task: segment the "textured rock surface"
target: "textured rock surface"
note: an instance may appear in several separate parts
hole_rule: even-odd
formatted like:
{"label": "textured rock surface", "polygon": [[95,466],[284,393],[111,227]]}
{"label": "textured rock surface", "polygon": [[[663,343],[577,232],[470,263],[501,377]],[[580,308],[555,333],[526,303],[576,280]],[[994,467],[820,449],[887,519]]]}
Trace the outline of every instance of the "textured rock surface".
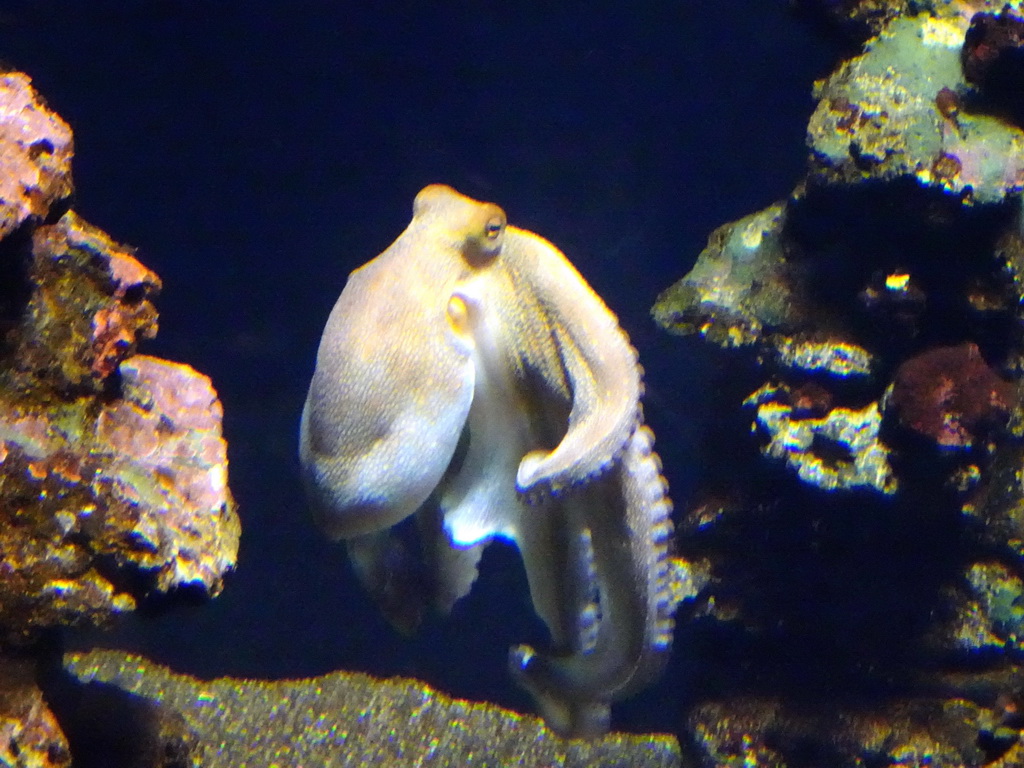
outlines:
{"label": "textured rock surface", "polygon": [[655,321],[676,333],[698,333],[720,346],[731,347],[755,343],[766,329],[779,330],[795,326],[802,321],[802,308],[796,303],[799,277],[788,268],[792,256],[786,252],[787,244],[783,238],[785,203],[779,203],[735,222],[724,225],[712,233],[693,270],[661,295],[653,310]]}
{"label": "textured rock surface", "polygon": [[12,768],[67,768],[71,763],[71,755],[65,737],[35,684],[35,664],[31,659],[0,655],[0,765]]}
{"label": "textured rock surface", "polygon": [[53,224],[28,225],[4,241],[2,270],[7,277],[7,301],[3,304],[4,354],[0,382],[12,398],[42,402],[101,394],[113,386],[112,376],[120,362],[135,352],[139,341],[156,336],[158,315],[151,301],[162,287],[158,278],[135,259],[132,250],[111,240],[107,235],[69,211]]}
{"label": "textured rock surface", "polygon": [[[798,409],[791,392],[770,387],[756,391],[746,402],[757,407],[756,422],[769,436],[764,449],[766,455],[786,460],[804,482],[829,491],[840,489],[868,488],[887,494],[896,492],[897,484],[889,459],[889,451],[880,439],[881,415],[876,404],[872,403],[860,410],[838,407],[830,409],[825,415],[817,418]],[[831,454],[822,449],[823,444],[833,447]]]}
{"label": "textured rock surface", "polygon": [[985,765],[994,768],[1015,768],[1024,762],[1024,751],[1017,739],[1017,726],[1003,724],[1016,720],[1013,712],[1004,708],[1001,715],[964,699],[933,699],[886,705],[874,711],[835,712],[824,706],[816,713],[793,713],[779,700],[761,699],[711,704],[697,710],[692,719],[712,765],[752,765],[778,768],[792,764],[788,756],[800,750],[810,766],[908,766],[936,768],[959,768]]}
{"label": "textured rock surface", "polygon": [[998,202],[1008,194],[1019,192],[1024,184],[1024,130],[980,109],[973,109],[961,64],[961,51],[969,21],[961,14],[935,17],[925,14],[894,20],[867,44],[864,54],[843,64],[833,75],[816,85],[815,94],[820,101],[807,130],[814,155],[809,183],[856,182],[868,179],[889,179],[906,176],[974,202]]}
{"label": "textured rock surface", "polygon": [[[219,768],[317,765],[322,766],[385,765],[390,766],[531,766],[663,768],[680,765],[679,749],[673,737],[612,734],[596,741],[565,741],[554,736],[539,720],[488,705],[450,699],[420,683],[404,679],[376,680],[362,674],[340,672],[313,679],[272,682],[225,679],[202,681],[175,674],[134,656],[98,651],[66,658],[67,667],[83,684],[100,682],[180,714],[199,743],[180,764]],[[93,759],[102,759],[107,745],[102,732],[93,732]],[[108,714],[126,706],[137,708],[126,695],[119,704],[111,697]],[[113,717],[96,727],[110,729],[111,740],[120,723]],[[133,742],[142,745],[152,741],[141,736]]]}
{"label": "textured rock surface", "polygon": [[0,649],[18,645],[20,657],[0,656],[0,764],[22,768],[70,765],[70,748],[35,683],[41,631],[65,625],[100,622],[151,594],[185,587],[216,595],[238,552],[239,523],[227,485],[227,448],[221,434],[222,408],[209,379],[186,366],[137,354],[138,344],[157,333],[157,313],[151,301],[160,290],[159,278],[135,259],[132,249],[117,243],[70,211],[72,139],[69,127],[43,104],[23,73],[0,74]]}
{"label": "textured rock surface", "polygon": [[73,151],[72,135],[69,127],[59,116],[47,109],[31,86],[29,76],[18,72],[0,73],[0,166],[3,170],[0,179],[0,240],[12,233],[29,218],[42,219],[49,215],[54,204],[67,198],[72,190],[70,164]]}
{"label": "textured rock surface", "polygon": [[[679,524],[679,549],[687,560],[711,563],[691,642],[700,655],[702,690],[684,725],[700,763],[707,766],[1021,766],[1024,728],[1024,482],[1024,407],[1020,398],[1024,360],[1024,252],[1020,194],[1024,185],[1024,96],[999,73],[1017,68],[1021,4],[966,2],[905,3],[823,2],[817,11],[873,29],[877,36],[815,88],[819,102],[808,128],[809,172],[790,198],[714,231],[692,270],[659,298],[652,314],[668,330],[713,342],[727,355],[707,442],[704,482]],[[963,48],[969,27],[975,36],[969,51]],[[1002,62],[984,72],[978,60]]]}
{"label": "textured rock surface", "polygon": [[184,366],[138,355],[121,365],[121,397],[101,405],[88,400],[64,404],[58,409],[7,402],[0,419],[0,495],[11,501],[0,508],[0,571],[0,621],[10,635],[29,634],[32,628],[101,620],[112,611],[129,609],[139,596],[119,587],[121,571],[143,572],[147,587],[163,591],[191,584],[216,594],[237,550],[239,527],[226,495],[226,447],[219,433],[220,405],[208,379]]}
{"label": "textured rock surface", "polygon": [[[916,13],[934,14],[941,17],[958,15],[968,19],[974,13],[982,11],[998,13],[1006,3],[1001,0],[904,0],[792,0],[792,5],[797,9],[843,30],[850,38],[859,42],[882,31],[886,25],[902,15],[912,15]],[[1019,0],[1014,0],[1009,5],[1015,8],[1019,7]]]}
{"label": "textured rock surface", "polygon": [[136,354],[139,342],[156,334],[157,313],[151,301],[161,288],[159,279],[122,246],[69,210],[71,137],[67,126],[41,104],[24,75],[9,73],[0,80],[0,178],[12,188],[0,200],[0,359],[0,629],[8,642],[30,641],[39,628],[102,620],[114,612],[131,608],[144,594],[187,586],[216,594],[237,553],[239,526],[227,486],[227,455],[220,428],[222,409],[209,379],[186,367]]}
{"label": "textured rock surface", "polygon": [[852,38],[860,40],[877,33],[888,22],[899,15],[908,12],[914,5],[914,0],[793,0],[794,7],[841,29]]}

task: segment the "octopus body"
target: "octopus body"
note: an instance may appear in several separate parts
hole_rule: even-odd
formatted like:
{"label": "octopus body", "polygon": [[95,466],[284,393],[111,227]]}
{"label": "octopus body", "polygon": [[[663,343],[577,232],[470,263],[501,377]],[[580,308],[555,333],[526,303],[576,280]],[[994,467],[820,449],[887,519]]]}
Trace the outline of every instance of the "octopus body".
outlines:
{"label": "octopus body", "polygon": [[[552,649],[543,653],[523,644],[510,650],[510,669],[553,729],[567,736],[599,735],[608,729],[611,702],[637,691],[659,674],[671,647],[673,621],[668,576],[672,511],[651,431],[643,424],[641,371],[635,352],[613,314],[557,248],[533,233],[508,225],[501,207],[467,198],[445,185],[431,185],[416,195],[411,223],[389,248],[351,274],[324,330],[300,428],[300,460],[314,516],[329,537],[346,540],[357,573],[394,624],[411,629],[429,604],[445,612],[472,587],[482,549],[497,536],[513,541],[523,556],[533,605],[550,630]],[[409,564],[413,557],[394,527],[412,515],[421,538],[418,572]]]}

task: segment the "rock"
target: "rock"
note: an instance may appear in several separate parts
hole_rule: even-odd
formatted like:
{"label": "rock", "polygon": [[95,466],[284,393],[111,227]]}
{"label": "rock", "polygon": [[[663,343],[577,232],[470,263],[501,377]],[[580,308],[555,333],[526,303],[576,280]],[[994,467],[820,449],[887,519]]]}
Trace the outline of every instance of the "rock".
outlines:
{"label": "rock", "polygon": [[29,220],[39,223],[49,217],[56,206],[68,198],[73,190],[70,168],[73,149],[71,129],[61,118],[47,108],[33,88],[29,76],[19,72],[0,73],[0,202],[0,239],[6,238]]}
{"label": "rock", "polygon": [[1024,96],[1021,92],[1020,84],[1024,78],[1024,18],[1011,11],[1008,4],[999,14],[980,12],[972,17],[961,52],[961,63],[966,80],[977,88],[985,106],[1008,115],[1019,124],[1024,114]]}
{"label": "rock", "polygon": [[1021,79],[997,74],[1017,67],[1022,4],[943,0],[933,3],[801,3],[870,26],[876,35],[814,88],[818,104],[808,126],[808,171],[789,199],[716,229],[691,270],[660,296],[652,314],[665,329],[712,342],[726,360],[711,408],[704,474],[677,526],[680,553],[710,569],[690,621],[677,630],[696,656],[695,702],[682,726],[702,765],[843,765],[1018,766],[1024,758],[1022,638],[1024,634],[1024,388],[1024,228],[1020,211],[1024,179],[1024,133],[1006,84]]}
{"label": "rock", "polygon": [[71,755],[67,741],[35,683],[35,664],[33,659],[0,654],[0,765],[12,768],[70,768]]}
{"label": "rock", "polygon": [[139,344],[157,333],[157,313],[152,301],[160,290],[160,279],[137,260],[132,249],[119,244],[70,210],[72,139],[69,127],[45,106],[23,73],[0,74],[0,763],[21,768],[70,765],[69,746],[36,685],[35,676],[45,654],[39,641],[45,630],[76,624],[99,624],[150,595],[181,589],[216,595],[236,559],[240,525],[228,487],[226,446],[221,433],[222,407],[209,379],[187,366],[138,354]]}
{"label": "rock", "polygon": [[209,380],[187,367],[135,354],[139,342],[155,335],[157,314],[151,300],[159,290],[160,280],[123,247],[70,211],[52,224],[26,225],[13,235],[14,247],[2,249],[5,273],[20,273],[25,300],[8,308],[8,329],[0,365],[0,541],[0,627],[9,641],[29,640],[39,628],[98,621],[134,606],[146,593],[188,586],[216,595],[237,554],[239,527],[228,488],[226,447],[220,431],[222,408]]}
{"label": "rock", "polygon": [[1019,127],[990,113],[984,106],[964,98],[970,89],[961,66],[961,53],[969,22],[960,14],[934,15],[922,14],[893,20],[866,44],[864,54],[843,64],[834,74],[814,86],[818,104],[808,127],[808,139],[814,153],[809,183],[856,183],[870,179],[913,178],[925,186],[936,186],[967,202],[997,202],[1024,188],[1024,134]]}
{"label": "rock", "polygon": [[[307,680],[264,681],[223,678],[204,681],[178,675],[138,657],[106,650],[66,656],[66,667],[82,684],[104,683],[108,690],[120,690],[122,704],[107,706],[108,718],[94,721],[95,751],[114,748],[104,736],[121,730],[120,708],[154,707],[184,718],[186,729],[199,741],[188,753],[205,768],[222,768],[315,765],[320,766],[385,765],[395,767],[428,765],[465,768],[502,765],[591,767],[671,768],[682,764],[678,745],[672,736],[613,733],[596,740],[560,740],[538,720],[490,705],[451,699],[420,682],[403,679],[378,680],[363,674],[338,672]],[[150,735],[129,740],[138,746],[152,742],[152,726],[139,722]],[[107,752],[99,751],[89,757],[99,761]]]}
{"label": "rock", "polygon": [[1014,385],[1003,380],[983,359],[976,344],[966,343],[958,346],[933,348],[901,363],[896,372],[888,402],[901,424],[932,440],[940,448],[969,448],[1000,424],[1005,426],[1017,399]]}

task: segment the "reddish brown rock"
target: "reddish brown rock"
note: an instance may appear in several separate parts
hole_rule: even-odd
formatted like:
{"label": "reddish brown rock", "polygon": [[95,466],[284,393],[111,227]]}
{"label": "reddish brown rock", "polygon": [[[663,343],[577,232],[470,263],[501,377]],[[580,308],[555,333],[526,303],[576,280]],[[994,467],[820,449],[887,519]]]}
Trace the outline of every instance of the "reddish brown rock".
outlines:
{"label": "reddish brown rock", "polygon": [[1024,19],[1010,12],[1009,6],[1000,13],[978,13],[973,16],[961,52],[961,61],[965,78],[986,93],[1003,95],[1016,100],[1021,107],[1020,81],[1024,74]]}
{"label": "reddish brown rock", "polygon": [[967,343],[957,346],[935,348],[907,360],[898,368],[893,385],[890,405],[903,425],[929,438],[942,448],[969,448],[991,428],[1006,421],[1015,401],[1014,386],[1000,378],[986,363],[975,344]]}
{"label": "reddish brown rock", "polygon": [[34,682],[34,664],[29,660],[0,656],[0,765],[21,768],[65,768],[72,763],[67,741]]}
{"label": "reddish brown rock", "polygon": [[139,341],[156,336],[158,315],[151,301],[162,287],[159,278],[134,258],[133,250],[120,244],[70,211],[53,224],[37,227],[19,255],[17,248],[6,258],[24,261],[4,266],[5,271],[20,272],[25,285],[25,300],[10,308],[4,340],[9,365],[0,367],[0,385],[29,398],[72,397],[78,394],[102,392],[118,364],[136,351]]}
{"label": "reddish brown rock", "polygon": [[47,108],[33,88],[29,76],[18,72],[7,72],[0,75],[0,186],[0,238],[6,237],[29,218],[42,219],[48,215],[54,203],[69,197],[73,189],[70,169],[73,147],[71,129],[61,118]]}
{"label": "reddish brown rock", "polygon": [[133,252],[62,206],[70,191],[71,133],[31,90],[27,76],[11,73],[0,77],[0,357],[0,643],[29,644],[43,627],[100,622],[152,592],[186,587],[215,595],[236,558],[239,526],[228,487],[226,447],[221,434],[222,408],[210,380],[187,366],[137,355],[138,344],[157,333],[157,312],[151,301],[160,290],[160,279],[137,260]]}

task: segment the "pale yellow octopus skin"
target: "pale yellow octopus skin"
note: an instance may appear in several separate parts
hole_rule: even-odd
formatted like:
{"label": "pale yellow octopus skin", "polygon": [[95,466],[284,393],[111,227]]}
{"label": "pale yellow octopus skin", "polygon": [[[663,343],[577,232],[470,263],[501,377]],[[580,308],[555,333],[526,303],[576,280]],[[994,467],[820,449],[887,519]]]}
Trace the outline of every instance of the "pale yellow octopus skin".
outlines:
{"label": "pale yellow octopus skin", "polygon": [[[642,426],[641,373],[635,353],[612,313],[559,250],[538,235],[508,225],[501,207],[467,198],[445,185],[431,185],[416,195],[411,224],[386,251],[352,273],[326,325],[300,427],[300,458],[315,517],[328,536],[347,539],[357,570],[388,612],[403,613],[412,597],[394,592],[389,528],[416,512],[434,582],[433,604],[445,610],[472,586],[481,549],[496,535],[513,540],[523,554],[534,605],[549,627],[557,656],[547,658],[524,646],[511,650],[512,674],[532,693],[549,724],[566,735],[592,735],[608,728],[608,703],[639,688],[659,672],[670,647],[672,624],[666,579],[671,509],[650,431]],[[596,592],[602,618],[592,626]]]}

